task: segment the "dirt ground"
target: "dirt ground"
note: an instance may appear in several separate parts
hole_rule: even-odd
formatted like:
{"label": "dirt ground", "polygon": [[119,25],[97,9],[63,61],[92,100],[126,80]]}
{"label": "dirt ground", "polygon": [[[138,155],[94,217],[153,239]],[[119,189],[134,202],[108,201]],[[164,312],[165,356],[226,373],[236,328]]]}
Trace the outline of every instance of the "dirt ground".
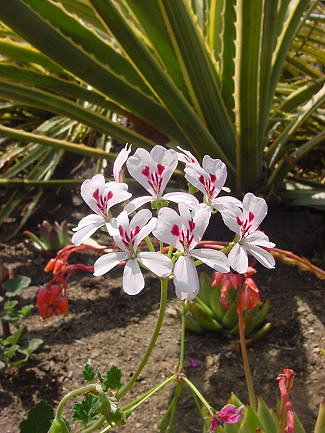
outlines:
{"label": "dirt ground", "polygon": [[[35,312],[26,322],[30,337],[41,337],[45,342],[25,365],[18,369],[11,369],[0,376],[0,433],[17,433],[21,422],[30,408],[42,398],[55,406],[65,393],[84,384],[81,373],[82,365],[90,360],[103,371],[114,364],[122,370],[124,384],[131,376],[147,345],[157,318],[159,302],[159,286],[151,274],[147,273],[145,290],[135,297],[128,296],[121,290],[121,271],[117,270],[104,277],[96,277],[81,272],[74,276],[69,287],[70,313],[66,318],[55,317],[43,322]],[[256,393],[263,396],[267,403],[274,407],[278,392],[276,377],[285,368],[293,368],[296,374],[292,397],[295,408],[308,433],[315,421],[317,408],[324,394],[325,382],[325,358],[321,350],[325,348],[324,319],[324,284],[311,274],[277,262],[276,270],[269,271],[258,267],[256,278],[263,299],[270,299],[271,306],[268,318],[274,326],[266,337],[249,347],[249,356],[254,377]],[[244,373],[239,350],[219,333],[207,333],[200,335],[187,333],[185,359],[198,361],[198,367],[186,367],[186,373],[216,409],[223,406],[232,392],[247,402]],[[323,266],[320,261],[324,252],[324,219],[322,213],[315,210],[272,207],[262,228],[279,247],[318,261],[316,265]],[[144,392],[174,372],[178,359],[180,325],[176,313],[178,302],[170,283],[168,307],[162,330],[152,357],[133,389],[125,398],[125,402]],[[47,260],[27,249],[23,242],[23,236],[19,235],[13,240],[1,243],[1,261],[13,267],[16,274],[31,276],[33,286],[25,290],[23,297],[26,302],[35,302],[36,289],[50,278],[42,269]],[[126,426],[114,429],[115,433],[144,433],[156,431],[156,423],[166,410],[174,385],[170,385],[154,396],[131,416]],[[38,214],[29,222],[31,230],[36,231],[37,224],[45,218],[51,221],[65,217],[74,224],[87,212],[78,197],[65,194],[58,199],[65,204]],[[183,392],[176,418],[175,433],[201,433],[200,420],[190,394]],[[216,226],[212,226],[206,237],[212,239],[227,240],[226,234]],[[84,258],[92,265],[94,257]]]}

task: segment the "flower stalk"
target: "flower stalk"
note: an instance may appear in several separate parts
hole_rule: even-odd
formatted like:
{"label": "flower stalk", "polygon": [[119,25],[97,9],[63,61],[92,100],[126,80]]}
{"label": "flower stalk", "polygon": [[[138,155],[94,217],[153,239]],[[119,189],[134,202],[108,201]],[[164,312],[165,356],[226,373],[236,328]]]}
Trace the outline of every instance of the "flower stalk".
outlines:
{"label": "flower stalk", "polygon": [[241,351],[247,387],[248,394],[250,403],[253,409],[257,410],[257,406],[256,399],[253,382],[247,351],[245,339],[245,320],[243,315],[243,311],[241,301],[242,294],[243,292],[243,288],[239,288],[239,293],[237,307],[240,342]]}
{"label": "flower stalk", "polygon": [[156,325],[151,339],[148,347],[134,374],[130,380],[117,394],[118,399],[122,398],[133,386],[136,381],[140,375],[143,369],[147,363],[150,357],[157,340],[163,321],[165,313],[167,300],[168,278],[161,278],[161,293],[160,306],[159,313]]}

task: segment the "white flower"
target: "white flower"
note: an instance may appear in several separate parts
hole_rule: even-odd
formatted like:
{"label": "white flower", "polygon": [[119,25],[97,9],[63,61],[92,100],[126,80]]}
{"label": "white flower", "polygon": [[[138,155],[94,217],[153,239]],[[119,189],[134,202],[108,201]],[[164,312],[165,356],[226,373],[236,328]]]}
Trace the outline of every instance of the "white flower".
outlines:
{"label": "white flower", "polygon": [[212,209],[219,210],[223,215],[223,211],[231,207],[241,207],[241,202],[237,199],[230,196],[226,196],[218,197],[221,190],[229,192],[228,188],[224,186],[227,176],[227,170],[225,165],[220,159],[214,159],[207,155],[205,155],[202,162],[202,168],[197,162],[189,163],[188,162],[185,168],[185,177],[189,183],[196,187],[196,188],[204,194],[204,202]]}
{"label": "white flower", "polygon": [[163,194],[168,182],[174,171],[178,163],[178,157],[176,152],[171,149],[168,150],[158,145],[153,147],[150,153],[144,149],[138,148],[133,156],[129,157],[127,163],[127,168],[131,176],[143,186],[148,191],[150,195],[139,197],[127,204],[125,209],[129,214],[146,203],[153,201],[164,200],[172,201],[178,203],[183,202],[188,204],[190,208],[195,208],[199,206],[197,199],[193,195],[181,192]]}
{"label": "white flower", "polygon": [[199,166],[199,162],[198,161],[190,151],[183,149],[179,146],[177,146],[177,150],[178,149],[182,152],[177,152],[178,158],[178,160],[186,164],[198,164]]}
{"label": "white flower", "polygon": [[262,265],[270,269],[275,267],[275,261],[273,256],[262,247],[271,248],[275,246],[263,232],[257,230],[260,224],[264,219],[267,213],[267,204],[263,198],[259,198],[251,193],[247,193],[243,200],[243,209],[234,208],[224,213],[223,218],[225,223],[229,229],[235,232],[238,236],[239,240],[231,250],[228,256],[229,262],[232,268],[236,271],[242,274],[246,272],[248,268],[248,253],[255,257]]}
{"label": "white flower", "polygon": [[197,271],[193,260],[197,259],[201,261],[219,272],[225,273],[229,272],[229,265],[226,255],[221,252],[206,248],[202,249],[196,249],[195,247],[202,238],[210,219],[210,211],[206,206],[202,206],[196,209],[191,212],[187,204],[179,203],[179,214],[175,211],[169,208],[163,208],[159,211],[157,228],[152,232],[154,236],[161,241],[173,246],[183,254],[178,258],[174,268],[174,281],[177,298],[191,300],[199,293],[199,283]]}
{"label": "white flower", "polygon": [[117,230],[115,222],[111,215],[110,208],[115,205],[124,201],[130,198],[133,195],[127,191],[128,187],[125,183],[110,182],[106,183],[103,175],[98,174],[89,179],[85,180],[81,186],[81,196],[88,205],[95,213],[87,216],[81,219],[77,227],[72,230],[76,232],[72,237],[72,242],[77,245],[81,244],[87,239],[99,228],[105,225],[110,235],[115,235]]}
{"label": "white flower", "polygon": [[122,171],[123,167],[126,162],[131,151],[131,145],[126,144],[124,148],[120,151],[115,160],[113,167],[113,176],[115,181],[118,182],[122,182]]}
{"label": "white flower", "polygon": [[140,292],[144,287],[144,278],[140,268],[139,263],[161,278],[165,278],[169,276],[172,270],[172,262],[168,257],[158,252],[138,252],[138,248],[141,241],[150,234],[157,224],[157,218],[151,218],[152,214],[148,209],[142,209],[129,221],[128,215],[125,210],[116,218],[119,235],[114,236],[115,243],[122,251],[116,252],[106,254],[97,259],[94,265],[94,275],[99,276],[105,274],[121,262],[126,261],[123,276],[123,290],[130,295],[134,295]]}

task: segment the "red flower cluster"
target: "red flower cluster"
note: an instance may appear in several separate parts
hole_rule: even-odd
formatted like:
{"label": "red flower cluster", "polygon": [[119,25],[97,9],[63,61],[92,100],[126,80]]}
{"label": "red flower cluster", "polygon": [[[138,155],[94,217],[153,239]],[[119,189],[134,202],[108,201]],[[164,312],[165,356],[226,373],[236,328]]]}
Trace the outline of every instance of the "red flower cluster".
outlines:
{"label": "red flower cluster", "polygon": [[68,282],[72,274],[76,270],[84,270],[89,272],[93,272],[93,266],[88,266],[81,264],[70,265],[68,262],[70,255],[74,252],[85,249],[90,249],[91,247],[82,245],[82,246],[69,245],[59,250],[55,258],[50,259],[44,269],[47,272],[53,272],[53,278],[43,287],[39,289],[37,296],[37,300],[36,304],[40,315],[42,319],[46,319],[54,315],[58,315],[62,314],[66,316],[68,313],[68,299],[66,292],[68,286]]}
{"label": "red flower cluster", "polygon": [[40,315],[42,319],[46,319],[54,315],[58,315],[62,314],[66,316],[68,313],[68,296],[64,295],[61,287],[54,285],[48,285],[39,289],[37,296],[37,302],[36,304]]}
{"label": "red flower cluster", "polygon": [[253,310],[255,306],[261,303],[259,292],[259,290],[253,279],[249,277],[257,272],[255,269],[250,266],[245,274],[234,273],[230,272],[225,274],[218,272],[215,273],[215,278],[211,286],[221,286],[221,295],[220,300],[221,304],[225,310],[228,310],[230,306],[228,295],[230,288],[233,288],[238,291],[239,295],[238,300],[241,306],[242,311],[247,310]]}

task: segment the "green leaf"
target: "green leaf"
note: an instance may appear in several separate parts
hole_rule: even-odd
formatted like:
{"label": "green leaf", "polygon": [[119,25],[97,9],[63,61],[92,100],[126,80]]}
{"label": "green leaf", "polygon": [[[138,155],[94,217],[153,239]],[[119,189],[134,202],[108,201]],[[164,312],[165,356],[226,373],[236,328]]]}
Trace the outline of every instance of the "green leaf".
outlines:
{"label": "green leaf", "polygon": [[73,417],[72,415],[73,420],[81,423],[87,425],[94,421],[98,418],[100,413],[101,401],[99,397],[92,394],[90,394],[80,403],[76,403],[73,407]]}
{"label": "green leaf", "polygon": [[42,400],[32,409],[28,413],[27,419],[26,419],[20,423],[20,433],[47,433],[51,425],[51,421],[54,415],[52,407],[46,402]]}
{"label": "green leaf", "polygon": [[5,281],[4,285],[3,283],[3,288],[6,290],[5,294],[7,297],[11,297],[16,296],[20,294],[21,290],[29,286],[31,282],[30,278],[26,276],[16,276],[18,277],[11,278]]}
{"label": "green leaf", "polygon": [[106,373],[106,377],[103,382],[104,388],[105,391],[109,390],[107,389],[117,390],[121,388],[122,384],[120,381],[122,374],[121,370],[117,367],[113,365]]}
{"label": "green leaf", "polygon": [[26,319],[30,314],[32,310],[34,307],[34,305],[30,304],[23,307],[19,310],[18,309],[18,314],[20,315],[22,319]]}
{"label": "green leaf", "polygon": [[244,411],[244,415],[241,424],[240,423],[239,433],[256,433],[257,428],[261,426],[260,422],[256,413],[252,407],[248,406]]}
{"label": "green leaf", "polygon": [[5,346],[14,345],[16,345],[19,341],[24,331],[24,327],[21,327],[17,329],[15,333],[8,337],[4,340],[2,342]]}
{"label": "green leaf", "polygon": [[94,378],[96,373],[94,368],[91,364],[87,363],[83,366],[82,373],[82,374],[85,380],[89,382],[91,382]]}
{"label": "green leaf", "polygon": [[261,397],[259,397],[258,402],[258,415],[262,425],[263,430],[268,433],[277,433],[278,431],[278,423],[276,415],[272,410],[268,408],[264,401]]}
{"label": "green leaf", "polygon": [[22,354],[26,355],[25,356],[25,360],[23,361],[26,361],[31,354],[39,348],[39,347],[43,342],[43,340],[38,338],[34,338],[36,339],[31,339],[27,341],[21,346],[20,347],[18,351]]}

